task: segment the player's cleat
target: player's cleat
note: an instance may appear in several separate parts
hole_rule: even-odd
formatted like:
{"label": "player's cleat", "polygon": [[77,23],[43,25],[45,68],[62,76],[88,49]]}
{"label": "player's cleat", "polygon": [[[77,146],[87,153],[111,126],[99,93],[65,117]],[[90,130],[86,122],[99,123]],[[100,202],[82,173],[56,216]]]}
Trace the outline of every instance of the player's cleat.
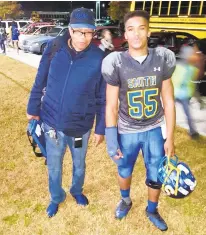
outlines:
{"label": "player's cleat", "polygon": [[87,198],[84,194],[76,195],[71,194],[74,199],[75,199],[77,204],[85,206],[89,204],[89,202]]}
{"label": "player's cleat", "polygon": [[56,215],[57,211],[58,213],[58,208],[59,204],[58,204],[51,202],[48,207],[46,211],[49,218],[54,217],[52,216]]}
{"label": "player's cleat", "polygon": [[152,213],[148,212],[146,207],[146,215],[153,224],[156,227],[162,231],[166,231],[168,228],[166,223],[160,215],[157,209],[154,213]]}
{"label": "player's cleat", "polygon": [[129,203],[131,204],[127,204],[122,198],[116,209],[115,214],[115,218],[117,219],[121,219],[127,216],[128,213],[132,206],[132,202]]}

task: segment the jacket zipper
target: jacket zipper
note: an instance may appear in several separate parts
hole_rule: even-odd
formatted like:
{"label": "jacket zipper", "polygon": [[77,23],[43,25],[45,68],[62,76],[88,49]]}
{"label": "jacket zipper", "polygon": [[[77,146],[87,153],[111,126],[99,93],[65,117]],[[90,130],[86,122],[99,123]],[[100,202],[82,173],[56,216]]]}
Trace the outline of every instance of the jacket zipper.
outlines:
{"label": "jacket zipper", "polygon": [[69,76],[69,74],[71,70],[73,63],[71,55],[69,55],[71,58],[70,66],[69,70],[67,74],[67,76],[64,86],[61,99],[59,113],[59,118],[58,125],[57,125],[58,127],[61,120],[61,117],[62,105],[65,91]]}

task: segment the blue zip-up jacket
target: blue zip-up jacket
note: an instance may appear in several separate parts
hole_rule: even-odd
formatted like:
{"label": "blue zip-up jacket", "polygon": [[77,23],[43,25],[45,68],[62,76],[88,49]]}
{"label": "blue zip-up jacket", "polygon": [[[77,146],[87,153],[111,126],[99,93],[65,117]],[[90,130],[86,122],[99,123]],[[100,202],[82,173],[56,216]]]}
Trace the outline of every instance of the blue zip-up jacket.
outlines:
{"label": "blue zip-up jacket", "polygon": [[[68,34],[66,37],[62,37],[61,45],[51,60],[51,57],[53,42],[49,41],[40,62],[34,85],[31,91],[27,109],[27,113],[31,115],[40,116],[41,119],[56,130],[65,132],[70,136],[80,136],[86,133],[93,126],[95,115],[96,113],[96,122],[95,133],[98,134],[104,135],[105,131],[105,112],[106,96],[105,94],[106,84],[101,75],[101,66],[104,53],[94,45],[90,44],[88,48],[77,54],[73,60],[71,56],[68,45]],[[46,92],[41,103],[42,93],[43,88],[46,87]]]}

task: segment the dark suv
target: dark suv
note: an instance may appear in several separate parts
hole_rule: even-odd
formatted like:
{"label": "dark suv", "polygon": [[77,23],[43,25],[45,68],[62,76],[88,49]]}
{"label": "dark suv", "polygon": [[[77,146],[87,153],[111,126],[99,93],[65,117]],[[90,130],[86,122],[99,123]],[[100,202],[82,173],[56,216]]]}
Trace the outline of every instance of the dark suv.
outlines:
{"label": "dark suv", "polygon": [[162,46],[167,48],[171,50],[176,54],[178,54],[182,45],[192,45],[198,38],[191,34],[183,32],[168,32],[162,31],[160,32],[152,32],[149,41],[149,46],[154,47],[158,46]]}

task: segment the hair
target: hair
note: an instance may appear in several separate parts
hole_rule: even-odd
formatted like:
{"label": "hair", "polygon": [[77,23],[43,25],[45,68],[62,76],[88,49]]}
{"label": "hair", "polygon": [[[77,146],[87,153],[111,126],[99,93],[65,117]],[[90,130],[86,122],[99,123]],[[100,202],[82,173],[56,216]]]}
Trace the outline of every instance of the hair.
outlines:
{"label": "hair", "polygon": [[102,29],[101,36],[103,39],[104,37],[104,36],[106,32],[110,32],[110,33],[112,32],[108,29],[104,29],[103,31]]}
{"label": "hair", "polygon": [[13,19],[12,26],[17,27],[17,24]]}
{"label": "hair", "polygon": [[141,10],[135,10],[137,11],[128,12],[124,17],[124,26],[128,20],[134,17],[142,17],[148,21],[149,24],[150,17],[149,13],[147,11]]}

